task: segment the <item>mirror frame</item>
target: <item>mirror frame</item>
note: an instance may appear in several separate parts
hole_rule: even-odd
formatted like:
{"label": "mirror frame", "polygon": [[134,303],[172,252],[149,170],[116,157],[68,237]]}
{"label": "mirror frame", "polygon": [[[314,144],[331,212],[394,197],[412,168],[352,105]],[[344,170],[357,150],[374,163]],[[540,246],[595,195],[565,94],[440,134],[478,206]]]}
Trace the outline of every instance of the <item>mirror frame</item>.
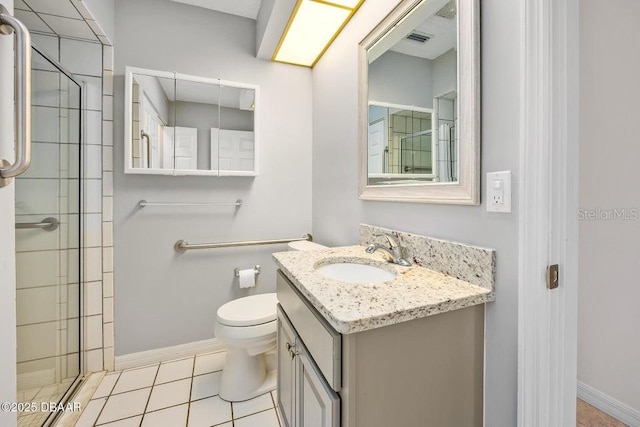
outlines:
{"label": "mirror frame", "polygon": [[[216,177],[241,176],[254,177],[258,175],[260,146],[259,141],[259,86],[251,84],[190,75],[174,72],[154,70],[125,66],[124,125],[124,174],[183,176],[211,176]],[[238,88],[251,89],[255,91],[254,100],[254,169],[250,171],[189,169],[134,168],[131,161],[133,148],[132,139],[133,116],[132,105],[133,96],[132,91],[133,74],[140,74],[162,78],[168,78],[176,80],[186,81]]]}
{"label": "mirror frame", "polygon": [[367,52],[386,34],[407,17],[412,10],[429,0],[403,0],[358,46],[359,77],[359,193],[359,198],[365,200],[464,205],[480,205],[480,141],[481,137],[480,128],[481,121],[480,108],[481,104],[480,89],[480,31],[479,0],[458,0],[458,15],[457,19],[458,45],[457,53],[458,67],[457,83],[459,134],[458,181],[449,183],[386,185],[369,185],[367,168],[368,130],[368,65]]}

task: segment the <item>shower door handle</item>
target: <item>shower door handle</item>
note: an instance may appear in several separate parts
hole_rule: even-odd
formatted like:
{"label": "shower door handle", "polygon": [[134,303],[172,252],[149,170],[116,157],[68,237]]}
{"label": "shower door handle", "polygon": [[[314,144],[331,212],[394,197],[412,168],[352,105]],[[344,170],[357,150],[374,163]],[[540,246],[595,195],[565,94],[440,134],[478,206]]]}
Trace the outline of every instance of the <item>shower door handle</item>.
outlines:
{"label": "shower door handle", "polygon": [[29,32],[26,26],[10,14],[4,6],[0,5],[0,35],[10,35],[15,32],[16,39],[15,58],[15,104],[16,108],[15,119],[15,161],[12,165],[6,160],[0,158],[0,188],[10,184],[11,179],[23,173],[29,168],[31,161],[31,41]]}

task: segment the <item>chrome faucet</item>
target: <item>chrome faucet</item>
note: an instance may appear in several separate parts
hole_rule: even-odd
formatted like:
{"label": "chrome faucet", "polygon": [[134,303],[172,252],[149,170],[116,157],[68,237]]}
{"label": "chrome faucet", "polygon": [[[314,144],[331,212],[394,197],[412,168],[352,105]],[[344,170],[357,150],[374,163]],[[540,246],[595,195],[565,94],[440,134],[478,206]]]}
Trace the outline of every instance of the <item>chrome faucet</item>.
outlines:
{"label": "chrome faucet", "polygon": [[368,253],[372,254],[377,250],[381,250],[390,256],[392,262],[398,265],[403,266],[411,266],[411,263],[402,257],[402,253],[401,248],[398,242],[395,237],[391,235],[386,233],[376,234],[375,233],[374,237],[385,237],[387,241],[389,246],[377,243],[372,243],[364,250]]}

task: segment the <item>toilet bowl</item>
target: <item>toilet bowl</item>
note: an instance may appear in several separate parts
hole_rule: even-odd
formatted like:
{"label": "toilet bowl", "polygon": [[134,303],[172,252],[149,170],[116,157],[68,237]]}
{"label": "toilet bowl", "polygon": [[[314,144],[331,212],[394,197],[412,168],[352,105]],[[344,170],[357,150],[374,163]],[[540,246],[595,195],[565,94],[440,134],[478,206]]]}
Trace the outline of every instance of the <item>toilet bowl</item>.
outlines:
{"label": "toilet bowl", "polygon": [[[240,298],[225,304],[218,309],[216,318],[215,335],[218,340],[227,346],[227,354],[220,382],[219,395],[223,400],[235,402],[247,400],[275,389],[276,385],[276,370],[268,371],[267,354],[275,350],[277,325],[276,314],[278,301],[275,293],[267,293]],[[289,244],[289,250],[306,250],[321,249],[326,247],[310,242],[296,242]]]}
{"label": "toilet bowl", "polygon": [[215,331],[217,339],[227,346],[227,355],[220,382],[219,396],[223,399],[229,401],[240,401],[247,400],[274,389],[276,380],[275,374],[268,373],[265,354],[275,348],[276,340],[276,314],[277,298],[275,293],[270,293],[240,298],[225,304],[218,310]]}

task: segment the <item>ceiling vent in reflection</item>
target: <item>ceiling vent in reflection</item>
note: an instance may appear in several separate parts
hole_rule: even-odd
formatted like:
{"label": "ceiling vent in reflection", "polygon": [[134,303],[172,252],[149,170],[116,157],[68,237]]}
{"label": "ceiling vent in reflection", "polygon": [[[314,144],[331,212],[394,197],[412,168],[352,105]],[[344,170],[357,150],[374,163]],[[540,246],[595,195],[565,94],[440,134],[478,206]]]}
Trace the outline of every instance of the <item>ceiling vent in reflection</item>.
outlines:
{"label": "ceiling vent in reflection", "polygon": [[421,43],[424,43],[428,41],[431,37],[432,36],[427,35],[427,34],[414,31],[407,36],[406,39],[414,41]]}
{"label": "ceiling vent in reflection", "polygon": [[457,11],[456,0],[452,0],[449,2],[436,13],[436,15],[451,20],[456,18]]}

